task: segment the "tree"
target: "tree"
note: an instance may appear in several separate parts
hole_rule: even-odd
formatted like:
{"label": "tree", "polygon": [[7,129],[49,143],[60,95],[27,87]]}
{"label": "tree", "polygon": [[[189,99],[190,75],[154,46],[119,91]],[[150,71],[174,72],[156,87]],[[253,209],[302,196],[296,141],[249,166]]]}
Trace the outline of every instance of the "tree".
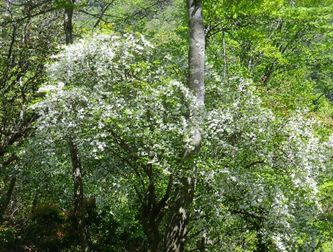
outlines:
{"label": "tree", "polygon": [[[166,213],[165,208],[174,186],[172,175],[167,170],[170,165],[174,169],[174,165],[181,157],[175,159],[174,152],[183,153],[183,140],[179,143],[179,139],[187,138],[186,121],[184,115],[191,100],[190,93],[178,83],[163,80],[165,72],[151,61],[150,45],[144,38],[136,39],[131,35],[124,37],[102,35],[94,39],[90,38],[80,44],[70,47],[62,54],[57,57],[61,60],[55,63],[50,70],[56,86],[51,86],[49,97],[43,102],[38,103],[35,107],[40,109],[39,130],[38,134],[42,139],[41,146],[49,146],[49,151],[54,151],[51,147],[55,141],[67,142],[68,137],[74,137],[75,144],[83,151],[88,151],[83,146],[92,143],[97,145],[91,155],[83,155],[88,160],[95,157],[99,159],[97,154],[106,148],[112,153],[110,163],[117,165],[113,169],[119,170],[123,174],[130,174],[134,176],[131,184],[134,188],[141,206],[143,229],[148,238],[149,246],[153,250],[159,235],[159,224],[163,219]],[[67,88],[60,83],[58,87],[57,81],[71,85]],[[155,154],[149,147],[153,145],[157,148]],[[166,180],[169,185],[163,194]],[[158,73],[162,76],[149,74],[152,72]],[[178,121],[178,116],[183,116],[183,120]],[[91,130],[85,128],[90,124]],[[167,163],[159,164],[159,160]],[[82,49],[77,51],[77,46]],[[82,68],[87,70],[82,73]],[[162,146],[160,141],[165,142]],[[111,49],[106,52],[107,47]]]}
{"label": "tree", "polygon": [[[205,91],[204,76],[205,54],[205,36],[203,20],[202,5],[202,1],[190,0],[187,3],[188,16],[189,36],[189,77],[188,84],[189,88],[193,93],[196,99],[196,103],[199,108],[204,106]],[[192,205],[195,189],[196,180],[195,175],[181,178],[181,186],[176,190],[169,216],[170,214],[170,219],[166,233],[165,241],[166,245],[165,251],[184,251],[186,242],[190,216],[186,210]],[[202,116],[198,110],[199,113],[190,114],[189,119],[190,123],[192,126],[192,135],[191,147],[185,150],[184,159],[193,154],[193,151],[200,152],[201,140],[201,135],[199,128],[202,120]]]}
{"label": "tree", "polygon": [[[1,193],[0,214],[2,219],[10,203],[17,180],[16,178],[17,172],[17,156],[18,148],[30,134],[32,125],[36,118],[35,114],[28,111],[27,108],[30,102],[38,97],[37,91],[41,83],[45,82],[44,66],[49,56],[57,51],[54,43],[58,41],[58,23],[48,15],[49,8],[44,1],[36,5],[32,3],[24,3],[5,1],[0,4],[0,9],[3,13],[0,18],[1,28],[0,30],[1,42],[0,46],[2,51],[0,65],[1,76],[0,81],[0,91],[1,95],[0,104],[0,113],[1,117],[0,122],[0,152],[1,182],[2,186]],[[49,33],[51,29],[54,33]]]}

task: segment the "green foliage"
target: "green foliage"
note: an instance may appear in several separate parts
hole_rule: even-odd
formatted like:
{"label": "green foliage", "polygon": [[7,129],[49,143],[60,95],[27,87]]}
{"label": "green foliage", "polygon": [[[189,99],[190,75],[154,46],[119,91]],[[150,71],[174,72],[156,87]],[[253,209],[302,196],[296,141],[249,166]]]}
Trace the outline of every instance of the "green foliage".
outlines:
{"label": "green foliage", "polygon": [[7,251],[15,247],[19,241],[16,228],[7,221],[3,221],[5,222],[1,223],[0,230],[0,250],[3,251]]}
{"label": "green foliage", "polygon": [[[12,16],[1,15],[1,47],[4,51],[0,65],[4,86],[0,91],[0,109],[2,164],[19,154],[21,159],[1,169],[2,183],[10,176],[15,175],[18,179],[14,201],[18,210],[18,223],[4,222],[0,227],[1,250],[22,250],[23,245],[42,251],[77,251],[78,235],[73,224],[71,169],[67,141],[68,137],[74,138],[82,160],[85,195],[96,195],[96,201],[86,200],[86,218],[94,251],[146,251],[147,235],[144,225],[159,220],[158,230],[163,236],[168,218],[168,212],[184,175],[196,180],[196,196],[190,214],[189,239],[185,245],[188,250],[200,249],[203,243],[209,251],[299,251],[332,250],[331,167],[332,129],[332,36],[330,24],[332,19],[332,1],[303,0],[299,1],[275,0],[203,1],[207,42],[206,99],[205,109],[198,108],[192,95],[186,87],[187,75],[187,31],[184,0],[169,1],[99,1],[78,1],[74,11],[78,20],[76,28],[82,27],[86,35],[74,45],[62,48],[47,66],[49,77],[45,79],[44,66],[50,54],[57,51],[55,44],[61,41],[62,17],[53,16],[45,19],[33,16],[26,25],[18,14],[26,15],[29,8],[15,8]],[[203,140],[200,155],[183,160],[184,149],[191,148],[192,120],[188,116],[199,113],[203,120],[199,127]],[[154,220],[145,218],[145,213],[164,201],[172,174],[172,182],[167,200]],[[59,10],[73,6],[67,1],[52,1],[52,6]],[[31,212],[28,206],[36,196],[43,202],[54,201],[38,205]],[[32,9],[34,13],[48,10],[43,4]],[[31,124],[35,127],[34,137],[29,136]],[[39,114],[39,120],[32,124],[35,113]],[[30,138],[23,146],[21,136]],[[12,43],[11,39],[16,33],[19,38]],[[14,132],[14,142],[7,141]],[[91,28],[102,33],[91,34]],[[48,82],[38,91],[39,86],[44,81]],[[29,102],[34,110],[27,112]],[[5,9],[5,2],[0,2],[0,8]],[[139,33],[149,36],[150,42]],[[310,119],[319,119],[321,124]],[[23,112],[25,121],[19,116]]]}
{"label": "green foliage", "polygon": [[333,217],[332,198],[333,182],[330,180],[328,180],[319,187],[322,206],[323,211],[318,222],[316,223],[322,232],[324,237],[322,241],[323,252],[324,251],[330,251],[332,250],[332,246],[333,224]]}
{"label": "green foliage", "polygon": [[[14,198],[15,186],[9,187],[9,181],[13,181],[20,185],[21,181],[15,179],[22,170],[17,169],[18,156],[20,153],[20,148],[25,140],[29,137],[33,123],[36,118],[34,113],[28,110],[29,103],[38,96],[37,91],[40,86],[45,80],[45,76],[44,67],[50,55],[57,52],[56,45],[59,40],[59,22],[56,11],[51,16],[48,1],[39,2],[37,1],[26,1],[14,3],[10,1],[1,1],[0,6],[0,47],[1,49],[0,60],[0,166],[1,170],[0,179],[2,185],[0,210],[1,218],[14,212],[20,212],[15,209],[12,198]],[[20,195],[20,204],[26,204],[25,197]]]}
{"label": "green foliage", "polygon": [[75,4],[72,3],[72,1],[64,0],[59,0],[55,1],[52,1],[53,6],[57,9],[65,9],[72,8],[76,9],[77,8]]}
{"label": "green foliage", "polygon": [[142,241],[144,238],[142,232],[140,232],[140,225],[137,221],[133,220],[130,213],[123,213],[121,218],[114,216],[110,211],[110,207],[106,206],[100,210],[94,223],[90,228],[90,231],[94,234],[92,238],[93,240],[93,247],[94,251],[111,251],[117,252],[134,250],[141,247]]}
{"label": "green foliage", "polygon": [[[331,19],[332,1],[321,2],[311,1],[285,1],[281,0],[271,1],[245,1],[225,1],[221,2],[213,1],[206,1],[207,48],[208,60],[215,68],[217,72],[229,76],[240,75],[252,78],[260,89],[266,105],[279,113],[288,113],[300,107],[318,109],[315,105],[319,104],[323,111],[317,111],[318,115],[331,107],[325,102],[325,95],[328,89],[323,80],[326,79],[326,83],[331,82],[330,74],[318,69],[323,65],[327,65],[331,60],[332,51],[327,48],[332,48],[331,43],[331,29],[327,25]],[[322,96],[320,100],[314,97]]]}
{"label": "green foliage", "polygon": [[62,226],[65,220],[65,215],[60,211],[58,206],[51,203],[51,202],[49,203],[41,204],[33,207],[29,222],[26,228],[27,239],[32,241],[32,243],[36,246],[38,250],[43,251],[51,251],[56,252],[61,250],[62,244],[63,235],[62,230]]}

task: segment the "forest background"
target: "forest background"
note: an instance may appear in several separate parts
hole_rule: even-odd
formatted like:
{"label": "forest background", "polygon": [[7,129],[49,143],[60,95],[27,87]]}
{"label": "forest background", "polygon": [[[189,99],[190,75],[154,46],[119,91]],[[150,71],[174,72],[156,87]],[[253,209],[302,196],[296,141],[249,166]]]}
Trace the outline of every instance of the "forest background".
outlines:
{"label": "forest background", "polygon": [[332,28],[333,0],[205,0],[90,0],[0,0],[0,251],[259,251],[333,251],[332,167],[333,141]]}

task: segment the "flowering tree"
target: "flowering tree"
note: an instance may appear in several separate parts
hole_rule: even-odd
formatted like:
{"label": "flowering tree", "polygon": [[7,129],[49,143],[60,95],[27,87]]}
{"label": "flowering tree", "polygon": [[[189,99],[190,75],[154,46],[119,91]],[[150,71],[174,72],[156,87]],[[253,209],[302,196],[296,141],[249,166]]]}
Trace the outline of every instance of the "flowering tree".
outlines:
{"label": "flowering tree", "polygon": [[[213,73],[208,80],[205,113],[196,103],[196,98],[185,85],[175,80],[168,79],[168,73],[155,59],[153,46],[142,37],[130,35],[101,35],[89,36],[67,48],[55,57],[55,62],[49,66],[50,82],[41,90],[47,93],[46,98],[32,106],[40,115],[36,130],[35,149],[42,146],[47,161],[51,152],[64,159],[68,158],[67,141],[71,138],[81,154],[83,170],[99,169],[98,164],[107,164],[109,173],[117,180],[123,195],[127,195],[129,204],[138,204],[142,229],[147,238],[147,250],[160,251],[169,243],[167,234],[172,222],[172,208],[177,202],[180,188],[184,186],[184,178],[190,178],[196,181],[196,189],[189,209],[179,208],[178,212],[188,219],[184,246],[196,247],[213,251],[222,247],[231,250],[237,249],[263,251],[311,251],[315,249],[319,235],[315,225],[315,218],[320,210],[317,194],[317,175],[327,164],[318,140],[312,132],[312,122],[301,117],[279,118],[263,107],[251,83],[239,78],[223,83]],[[185,150],[191,147],[194,133],[191,116],[200,112],[205,123],[199,127],[203,139],[200,155],[192,155],[184,159]],[[94,181],[102,178],[97,176]],[[331,146],[328,141],[325,146]]]}
{"label": "flowering tree", "polygon": [[121,37],[114,35],[100,35],[87,39],[67,48],[67,50],[57,56],[58,61],[49,68],[51,84],[43,88],[48,94],[46,99],[33,106],[41,114],[38,130],[38,135],[43,136],[43,146],[53,147],[55,143],[66,142],[70,137],[79,149],[88,153],[81,155],[87,159],[95,159],[106,158],[110,159],[110,165],[114,164],[113,171],[129,176],[142,208],[142,219],[143,229],[148,238],[148,242],[153,249],[161,240],[159,224],[165,216],[167,200],[171,197],[171,193],[179,181],[182,168],[187,166],[183,162],[184,145],[190,145],[191,137],[190,127],[185,116],[188,112],[196,109],[193,105],[193,97],[189,90],[177,81],[167,81],[165,71],[153,63],[152,47],[143,37],[137,38],[131,35]]}
{"label": "flowering tree", "polygon": [[320,172],[328,168],[329,152],[320,147],[319,139],[313,135],[313,122],[305,119],[297,113],[295,117],[281,118],[274,116],[272,112],[263,107],[251,84],[241,79],[235,79],[219,86],[214,84],[208,89],[207,97],[214,102],[208,103],[211,107],[207,117],[202,154],[209,169],[203,174],[202,181],[208,188],[209,201],[203,196],[199,197],[199,205],[209,207],[199,213],[205,216],[205,220],[212,225],[213,229],[206,227],[207,223],[203,223],[200,227],[216,233],[210,237],[219,237],[225,250],[235,250],[239,247],[255,251],[314,251],[320,236],[315,224],[321,208],[318,199],[317,179]]}

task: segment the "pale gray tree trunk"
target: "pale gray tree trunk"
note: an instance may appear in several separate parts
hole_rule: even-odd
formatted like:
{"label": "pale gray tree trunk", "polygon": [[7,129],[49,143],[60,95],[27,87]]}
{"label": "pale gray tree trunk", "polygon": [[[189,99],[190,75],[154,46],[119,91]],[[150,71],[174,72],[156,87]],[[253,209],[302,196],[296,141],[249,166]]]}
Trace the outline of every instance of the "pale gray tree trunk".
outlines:
{"label": "pale gray tree trunk", "polygon": [[[188,85],[190,89],[194,94],[197,99],[198,106],[203,107],[204,105],[205,87],[204,80],[205,36],[203,20],[202,5],[202,0],[187,0],[189,37],[189,76]],[[183,177],[180,184],[176,190],[172,205],[170,210],[169,219],[164,241],[165,245],[164,251],[169,252],[183,252],[185,248],[185,243],[187,239],[188,226],[190,217],[187,209],[191,206],[194,196],[196,179],[189,177]],[[193,135],[192,144],[197,152],[199,152],[201,143],[201,135],[198,127],[201,121],[200,114],[195,115],[191,115],[191,122],[193,129]],[[191,150],[186,150],[183,158],[188,158],[193,154]]]}
{"label": "pale gray tree trunk", "polygon": [[205,91],[204,76],[205,50],[205,36],[203,20],[202,5],[202,0],[187,0],[188,19],[189,35],[189,88],[193,91],[198,100],[203,106],[204,102]]}

